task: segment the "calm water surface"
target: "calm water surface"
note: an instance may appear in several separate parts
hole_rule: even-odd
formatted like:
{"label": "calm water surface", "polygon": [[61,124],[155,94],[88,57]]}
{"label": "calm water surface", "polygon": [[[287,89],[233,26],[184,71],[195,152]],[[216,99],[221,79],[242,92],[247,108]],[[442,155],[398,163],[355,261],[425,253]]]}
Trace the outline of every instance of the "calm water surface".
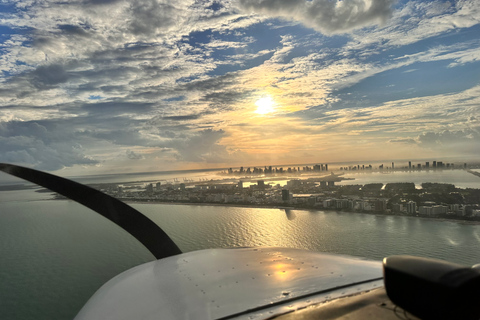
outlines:
{"label": "calm water surface", "polygon": [[[0,252],[2,259],[0,266],[0,319],[71,319],[91,295],[105,282],[122,271],[144,262],[153,260],[153,256],[128,234],[105,219],[71,201],[40,200],[50,195],[29,192],[31,201],[21,201],[23,191],[0,192]],[[403,217],[380,216],[352,213],[292,210],[287,216],[284,210],[276,209],[154,204],[132,204],[161,226],[173,239],[184,252],[207,248],[258,246],[276,246],[289,247],[359,256],[379,260],[386,256],[394,254],[409,254],[440,258],[469,265],[480,262],[480,226],[453,222],[446,222]]]}
{"label": "calm water surface", "polygon": [[344,172],[344,177],[354,178],[356,180],[346,180],[337,184],[344,185],[359,184],[363,185],[369,183],[380,183],[411,182],[415,183],[418,189],[423,182],[446,183],[454,184],[457,188],[480,188],[480,178],[464,170],[459,169],[455,170],[433,170],[413,171],[375,172]]}

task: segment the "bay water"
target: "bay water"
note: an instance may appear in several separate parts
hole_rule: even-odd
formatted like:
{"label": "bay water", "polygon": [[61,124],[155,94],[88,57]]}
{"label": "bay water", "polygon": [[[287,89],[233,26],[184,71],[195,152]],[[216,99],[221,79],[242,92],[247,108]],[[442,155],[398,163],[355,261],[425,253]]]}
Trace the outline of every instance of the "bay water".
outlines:
{"label": "bay water", "polygon": [[[10,199],[1,203],[0,220],[0,319],[71,319],[95,291],[104,283],[117,274],[134,266],[154,259],[152,255],[130,235],[104,218],[72,201],[64,200],[15,200],[15,190]],[[480,263],[480,225],[466,223],[394,216],[380,216],[345,212],[292,210],[288,213],[280,209],[165,204],[150,204],[135,203],[131,205],[149,217],[166,231],[184,252],[200,249],[261,246],[287,247],[357,256],[377,260],[389,255],[406,254],[438,258],[469,265]]]}

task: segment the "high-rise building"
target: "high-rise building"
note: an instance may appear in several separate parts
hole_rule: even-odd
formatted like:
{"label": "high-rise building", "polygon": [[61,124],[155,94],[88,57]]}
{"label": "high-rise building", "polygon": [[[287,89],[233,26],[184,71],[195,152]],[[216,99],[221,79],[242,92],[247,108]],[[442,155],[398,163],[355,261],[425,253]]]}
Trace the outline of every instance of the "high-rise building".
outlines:
{"label": "high-rise building", "polygon": [[325,164],[325,171],[328,171],[328,164]]}
{"label": "high-rise building", "polygon": [[282,201],[288,201],[289,199],[289,190],[283,189],[282,192]]}
{"label": "high-rise building", "polygon": [[411,161],[409,161],[408,164],[409,169],[411,169],[412,168]]}
{"label": "high-rise building", "polygon": [[437,167],[437,162],[435,161],[434,160],[432,165],[434,169],[435,168]]}
{"label": "high-rise building", "polygon": [[238,184],[238,189],[242,190],[243,188],[243,181],[239,181]]}
{"label": "high-rise building", "polygon": [[429,166],[429,162],[426,162],[425,164],[425,168],[427,168],[428,170]]}
{"label": "high-rise building", "polygon": [[394,169],[394,162],[392,162],[392,169]]}
{"label": "high-rise building", "polygon": [[153,193],[153,183],[152,185],[151,183],[146,186],[146,191],[149,193]]}
{"label": "high-rise building", "polygon": [[407,206],[407,213],[411,214],[415,214],[416,212],[416,203],[413,201],[409,201],[411,202],[408,202],[406,206]]}

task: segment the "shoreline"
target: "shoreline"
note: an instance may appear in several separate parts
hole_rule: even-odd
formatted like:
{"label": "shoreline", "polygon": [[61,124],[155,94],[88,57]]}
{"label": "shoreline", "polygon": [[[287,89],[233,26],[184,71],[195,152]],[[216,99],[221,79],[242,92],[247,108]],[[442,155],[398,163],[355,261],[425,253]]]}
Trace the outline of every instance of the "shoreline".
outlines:
{"label": "shoreline", "polygon": [[443,217],[414,216],[410,215],[392,214],[377,212],[367,212],[345,211],[315,208],[309,208],[290,206],[261,205],[249,204],[221,203],[206,203],[202,202],[198,203],[188,202],[175,202],[159,201],[137,200],[130,200],[122,199],[120,200],[128,204],[134,203],[143,204],[186,205],[197,206],[233,207],[267,209],[276,209],[283,210],[285,209],[301,211],[313,211],[334,212],[338,213],[361,214],[380,216],[384,216],[403,217],[419,219],[439,221],[455,222],[464,224],[475,225],[480,225],[480,220],[473,220]]}

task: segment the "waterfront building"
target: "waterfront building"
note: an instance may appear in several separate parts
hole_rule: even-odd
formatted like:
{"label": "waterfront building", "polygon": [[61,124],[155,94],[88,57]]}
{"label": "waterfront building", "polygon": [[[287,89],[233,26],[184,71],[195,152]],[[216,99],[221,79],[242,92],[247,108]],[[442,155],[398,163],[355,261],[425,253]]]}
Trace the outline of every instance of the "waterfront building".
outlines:
{"label": "waterfront building", "polygon": [[333,199],[327,199],[323,200],[323,207],[326,208],[332,207],[335,203],[335,200]]}
{"label": "waterfront building", "polygon": [[415,214],[416,212],[416,203],[413,201],[409,201],[406,206],[407,213],[411,214]]}
{"label": "waterfront building", "polygon": [[437,215],[442,214],[446,214],[447,212],[448,207],[443,205],[434,205],[436,206],[432,206],[432,214]]}
{"label": "waterfront building", "polygon": [[471,215],[473,211],[473,207],[470,205],[464,205],[462,210],[462,214],[465,216],[467,216]]}
{"label": "waterfront building", "polygon": [[282,192],[282,201],[289,201],[290,197],[290,195],[289,190],[285,189],[283,189]]}
{"label": "waterfront building", "polygon": [[392,208],[393,212],[399,213],[404,212],[404,208],[402,203],[395,203],[397,204],[393,204]]}
{"label": "waterfront building", "polygon": [[420,206],[419,209],[419,214],[422,215],[431,215],[433,214],[433,210],[432,207],[428,206]]}
{"label": "waterfront building", "polygon": [[374,210],[377,212],[382,212],[386,210],[386,201],[382,199],[376,199],[374,203]]}

